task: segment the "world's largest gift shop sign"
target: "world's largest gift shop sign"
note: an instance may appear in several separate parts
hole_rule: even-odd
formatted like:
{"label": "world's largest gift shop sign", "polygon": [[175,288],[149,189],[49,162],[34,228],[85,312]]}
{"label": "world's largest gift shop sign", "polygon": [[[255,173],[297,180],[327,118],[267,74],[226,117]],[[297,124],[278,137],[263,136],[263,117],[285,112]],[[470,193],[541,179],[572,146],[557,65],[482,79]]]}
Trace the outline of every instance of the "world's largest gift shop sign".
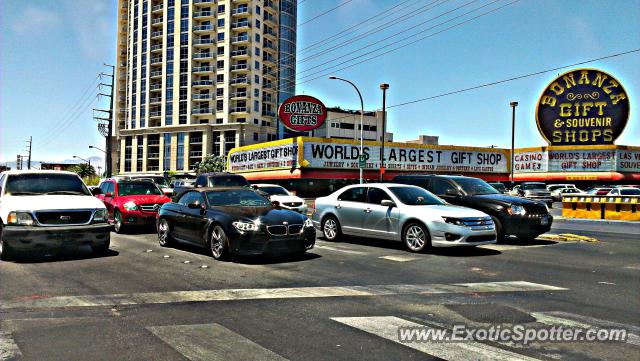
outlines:
{"label": "world's largest gift shop sign", "polygon": [[[228,158],[228,170],[232,172],[246,172],[289,169],[293,167],[324,169],[358,170],[359,142],[350,140],[303,137],[299,137],[232,149]],[[470,173],[508,173],[509,154],[507,149],[426,145],[395,143],[385,143],[385,169],[396,171],[416,171]],[[362,152],[367,159],[365,169],[379,169],[381,165],[380,156],[380,143],[372,142],[365,142]]]}

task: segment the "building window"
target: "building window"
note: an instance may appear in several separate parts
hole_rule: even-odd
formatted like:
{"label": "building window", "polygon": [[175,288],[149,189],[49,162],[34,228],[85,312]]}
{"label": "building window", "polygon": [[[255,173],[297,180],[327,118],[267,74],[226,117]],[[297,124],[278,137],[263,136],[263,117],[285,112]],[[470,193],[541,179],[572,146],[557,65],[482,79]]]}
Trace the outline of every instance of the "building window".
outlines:
{"label": "building window", "polygon": [[260,48],[256,47],[255,50],[256,56],[260,56]]}
{"label": "building window", "polygon": [[137,137],[137,158],[136,171],[140,172],[143,171],[143,162],[144,140],[144,136],[140,135],[138,136]]}
{"label": "building window", "polygon": [[223,124],[223,118],[217,118],[216,120],[216,124]]}
{"label": "building window", "polygon": [[259,139],[259,134],[257,133],[253,133],[253,139],[254,141],[258,141]]}
{"label": "building window", "polygon": [[224,55],[225,51],[223,46],[221,46],[217,48],[217,55]]}
{"label": "building window", "polygon": [[224,81],[224,74],[218,74],[217,73],[216,78],[217,83],[223,83]]}
{"label": "building window", "polygon": [[258,125],[260,123],[258,119],[254,119],[254,124]]}
{"label": "building window", "polygon": [[131,172],[132,162],[132,138],[132,136],[125,137],[125,157],[124,168],[124,172]]}
{"label": "building window", "polygon": [[219,14],[224,14],[225,12],[225,5],[218,5],[217,10]]}
{"label": "building window", "polygon": [[255,40],[256,42],[260,42],[260,35],[256,33],[255,36]]}
{"label": "building window", "polygon": [[254,89],[254,95],[255,97],[259,97],[260,95],[260,90],[258,89]]}
{"label": "building window", "polygon": [[261,14],[261,10],[260,6],[257,6],[256,4],[256,14],[260,15]]}
{"label": "building window", "polygon": [[254,64],[254,66],[256,70],[260,70],[260,62],[256,60]]}
{"label": "building window", "polygon": [[260,104],[258,100],[254,100],[254,111],[256,112],[260,112]]}
{"label": "building window", "polygon": [[255,21],[255,25],[257,29],[260,29],[261,25],[260,20],[256,19]]}
{"label": "building window", "polygon": [[215,156],[219,156],[220,154],[221,140],[221,135],[219,131],[215,131],[211,134],[213,134],[213,155]]}
{"label": "building window", "polygon": [[254,80],[256,84],[260,84],[260,76],[256,74],[255,76],[254,74]]}
{"label": "building window", "polygon": [[224,97],[224,88],[217,88],[216,91],[216,96],[219,97]]}
{"label": "building window", "polygon": [[216,103],[216,110],[218,111],[222,111],[223,109],[223,100],[217,100]]}
{"label": "building window", "polygon": [[217,34],[217,40],[219,41],[223,41],[225,37],[224,32],[221,32]]}
{"label": "building window", "polygon": [[164,150],[163,169],[164,171],[168,171],[170,170],[171,160],[171,134],[169,133],[164,133]]}
{"label": "building window", "polygon": [[221,69],[224,68],[224,60],[218,60],[216,64],[217,69]]}
{"label": "building window", "polygon": [[177,135],[177,156],[176,160],[177,164],[176,169],[179,170],[183,170],[184,168],[184,143],[185,133],[181,132],[180,131]]}

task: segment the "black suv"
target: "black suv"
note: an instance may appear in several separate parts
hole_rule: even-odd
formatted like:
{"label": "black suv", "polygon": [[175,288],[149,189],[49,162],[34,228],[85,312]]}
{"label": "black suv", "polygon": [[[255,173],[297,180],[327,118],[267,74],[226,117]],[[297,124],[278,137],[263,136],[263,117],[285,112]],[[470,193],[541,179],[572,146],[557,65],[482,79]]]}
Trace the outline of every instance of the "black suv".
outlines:
{"label": "black suv", "polygon": [[553,219],[544,202],[536,201],[520,197],[516,197],[500,193],[494,188],[483,180],[477,178],[461,176],[433,175],[403,175],[394,177],[393,182],[419,186],[437,195],[452,204],[463,206],[479,210],[491,216],[495,224],[499,239],[509,236],[514,236],[521,239],[531,239],[550,230]]}
{"label": "black suv", "polygon": [[[250,187],[249,182],[243,176],[235,174],[222,172],[215,172],[211,173],[205,173],[198,175],[195,181],[195,188],[204,187],[210,187],[214,188],[219,187]],[[180,194],[184,191],[193,188],[189,186],[176,186],[173,191],[174,196]]]}

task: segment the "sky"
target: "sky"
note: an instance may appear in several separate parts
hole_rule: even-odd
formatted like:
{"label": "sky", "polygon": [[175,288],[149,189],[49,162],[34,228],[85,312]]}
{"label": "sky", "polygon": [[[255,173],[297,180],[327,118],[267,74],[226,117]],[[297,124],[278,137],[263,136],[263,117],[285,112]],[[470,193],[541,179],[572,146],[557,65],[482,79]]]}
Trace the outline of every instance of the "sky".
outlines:
{"label": "sky", "polygon": [[[359,108],[359,100],[354,90],[345,83],[327,79],[333,74],[352,80],[362,92],[366,110],[381,109],[382,97],[379,83],[390,83],[387,93],[388,127],[397,142],[416,138],[420,134],[439,135],[441,144],[510,147],[511,131],[511,100],[519,101],[516,119],[516,148],[546,145],[535,124],[535,106],[541,92],[556,75],[574,67],[404,106],[392,107],[398,104],[640,48],[640,0],[397,0],[299,0],[298,59],[297,93],[316,96],[327,105],[353,109]],[[97,131],[91,108],[107,107],[107,99],[95,99],[98,72],[109,70],[102,63],[114,63],[116,34],[115,0],[1,0],[0,5],[0,162],[13,161],[18,153],[25,154],[25,141],[33,135],[33,157],[38,160],[58,161],[79,157],[102,156],[98,150],[88,149],[89,144],[104,147],[104,140]],[[580,66],[605,70],[621,81],[631,101],[631,115],[628,125],[616,144],[640,146],[640,127],[636,107],[640,98],[640,51],[628,55],[588,63]],[[499,10],[450,28],[454,24],[502,6]],[[454,17],[481,8],[458,19]],[[348,67],[367,58],[372,60]],[[338,6],[326,15],[315,17]],[[414,41],[410,46],[394,49]]]}

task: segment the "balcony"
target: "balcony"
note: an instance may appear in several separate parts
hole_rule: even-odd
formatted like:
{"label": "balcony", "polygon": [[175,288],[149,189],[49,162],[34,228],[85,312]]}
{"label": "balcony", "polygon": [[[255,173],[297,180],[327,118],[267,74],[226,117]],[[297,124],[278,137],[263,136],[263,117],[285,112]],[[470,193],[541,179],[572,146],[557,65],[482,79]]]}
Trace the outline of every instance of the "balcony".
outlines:
{"label": "balcony", "polygon": [[211,24],[204,24],[202,25],[195,25],[193,28],[193,29],[195,33],[212,32],[214,31],[214,26]]}
{"label": "balcony", "polygon": [[156,44],[151,46],[151,52],[155,52],[159,51],[161,52],[163,48],[163,45],[161,44]]}
{"label": "balcony", "polygon": [[250,55],[250,51],[247,49],[243,49],[239,50],[234,50],[231,52],[231,56],[234,57],[240,58],[249,57]]}
{"label": "balcony", "polygon": [[262,99],[263,102],[267,102],[272,103],[274,102],[274,98],[270,95],[266,96],[263,96]]}
{"label": "balcony", "polygon": [[263,61],[265,62],[269,62],[275,64],[276,62],[275,58],[271,55],[269,54],[264,53],[266,54],[263,54]]}
{"label": "balcony", "polygon": [[151,24],[152,22],[152,26],[154,25],[158,25],[163,23],[163,17],[159,17],[159,18],[152,19]]}
{"label": "balcony", "polygon": [[212,17],[215,15],[215,12],[207,10],[205,11],[201,11],[195,12],[193,13],[193,17],[197,19],[197,18],[201,18]]}
{"label": "balcony", "polygon": [[128,21],[128,15],[124,14],[120,16],[120,21],[124,22]]}
{"label": "balcony", "polygon": [[263,48],[267,50],[278,51],[273,43],[269,43],[265,42],[264,44],[263,42]]}
{"label": "balcony", "polygon": [[250,68],[248,64],[234,64],[231,66],[231,70],[234,71],[246,71],[250,70]]}
{"label": "balcony", "polygon": [[162,4],[157,4],[159,5],[154,5],[152,8],[152,13],[157,13],[163,10],[164,5]]}
{"label": "balcony", "polygon": [[154,57],[156,58],[151,58],[150,64],[152,65],[161,64],[162,64],[162,57]]}
{"label": "balcony", "polygon": [[192,109],[192,114],[195,115],[212,115],[214,111],[213,108],[209,107],[207,108],[198,108]]}
{"label": "balcony", "polygon": [[238,91],[230,94],[230,99],[246,98],[248,96],[248,92],[246,91]]}
{"label": "balcony", "polygon": [[249,79],[245,77],[240,77],[242,78],[233,78],[230,80],[230,84],[233,85],[245,85],[250,84],[250,83]]}
{"label": "balcony", "polygon": [[193,41],[193,45],[198,46],[210,46],[215,44],[215,43],[214,39],[209,39],[206,38],[202,39],[194,39]]}
{"label": "balcony", "polygon": [[159,140],[148,140],[147,145],[151,147],[152,146],[159,146]]}
{"label": "balcony", "polygon": [[270,71],[264,71],[263,73],[263,77],[271,78],[275,80],[277,74],[278,73],[272,70],[268,70]]}
{"label": "balcony", "polygon": [[153,112],[149,112],[149,117],[152,118],[156,118],[161,117],[161,111],[155,111]]}
{"label": "balcony", "polygon": [[192,67],[192,72],[195,73],[203,73],[214,72],[215,69],[211,66],[200,66],[196,67]]}
{"label": "balcony", "polygon": [[189,144],[193,145],[198,144],[202,144],[202,137],[190,137],[189,140]]}
{"label": "balcony", "polygon": [[245,29],[249,29],[251,26],[249,22],[247,21],[242,21],[240,22],[235,22],[231,24],[231,29],[238,29],[236,30]]}
{"label": "balcony", "polygon": [[159,153],[148,153],[148,154],[147,158],[150,159],[159,159]]}
{"label": "balcony", "polygon": [[247,107],[245,106],[241,106],[239,107],[234,107],[229,110],[230,114],[247,113],[249,113],[249,111]]}
{"label": "balcony", "polygon": [[250,12],[248,7],[241,7],[243,8],[238,8],[232,9],[231,14],[233,16],[239,16],[248,15]]}
{"label": "balcony", "polygon": [[192,95],[192,100],[195,101],[207,101],[214,100],[214,94],[210,93],[198,94],[197,93]]}
{"label": "balcony", "polygon": [[154,39],[159,38],[163,36],[163,31],[161,30],[157,31],[153,31],[151,34],[151,38]]}
{"label": "balcony", "polygon": [[152,84],[149,86],[149,90],[152,91],[158,91],[162,89],[162,84],[160,83],[158,84]]}
{"label": "balcony", "polygon": [[213,80],[210,80],[206,79],[204,80],[194,80],[193,83],[190,83],[194,86],[205,86],[205,87],[209,86],[213,86]]}
{"label": "balcony", "polygon": [[152,97],[154,98],[150,98],[149,101],[150,104],[157,104],[161,103],[162,99],[161,97]]}
{"label": "balcony", "polygon": [[263,116],[275,117],[275,112],[267,110],[263,110],[262,113]]}
{"label": "balcony", "polygon": [[275,5],[271,2],[268,2],[263,5],[265,9],[269,9],[270,10],[275,11],[277,12],[278,10]]}
{"label": "balcony", "polygon": [[204,52],[200,53],[194,53],[193,56],[194,59],[206,59],[213,58],[213,53],[211,52]]}
{"label": "balcony", "polygon": [[197,6],[203,5],[202,6],[208,5],[212,5],[215,4],[215,0],[193,0],[193,4]]}
{"label": "balcony", "polygon": [[201,151],[190,151],[189,154],[189,156],[193,158],[197,157],[198,158],[202,157],[203,152]]}
{"label": "balcony", "polygon": [[265,13],[264,19],[264,23],[271,23],[269,24],[275,26],[277,25],[277,21],[274,16],[267,13]]}
{"label": "balcony", "polygon": [[234,44],[249,42],[249,38],[250,39],[248,35],[243,35],[241,36],[232,37],[230,41]]}
{"label": "balcony", "polygon": [[265,27],[263,34],[264,36],[268,36],[273,38],[277,38],[277,35],[273,29],[269,27]]}
{"label": "balcony", "polygon": [[150,78],[157,78],[162,77],[162,71],[154,71],[150,72]]}

